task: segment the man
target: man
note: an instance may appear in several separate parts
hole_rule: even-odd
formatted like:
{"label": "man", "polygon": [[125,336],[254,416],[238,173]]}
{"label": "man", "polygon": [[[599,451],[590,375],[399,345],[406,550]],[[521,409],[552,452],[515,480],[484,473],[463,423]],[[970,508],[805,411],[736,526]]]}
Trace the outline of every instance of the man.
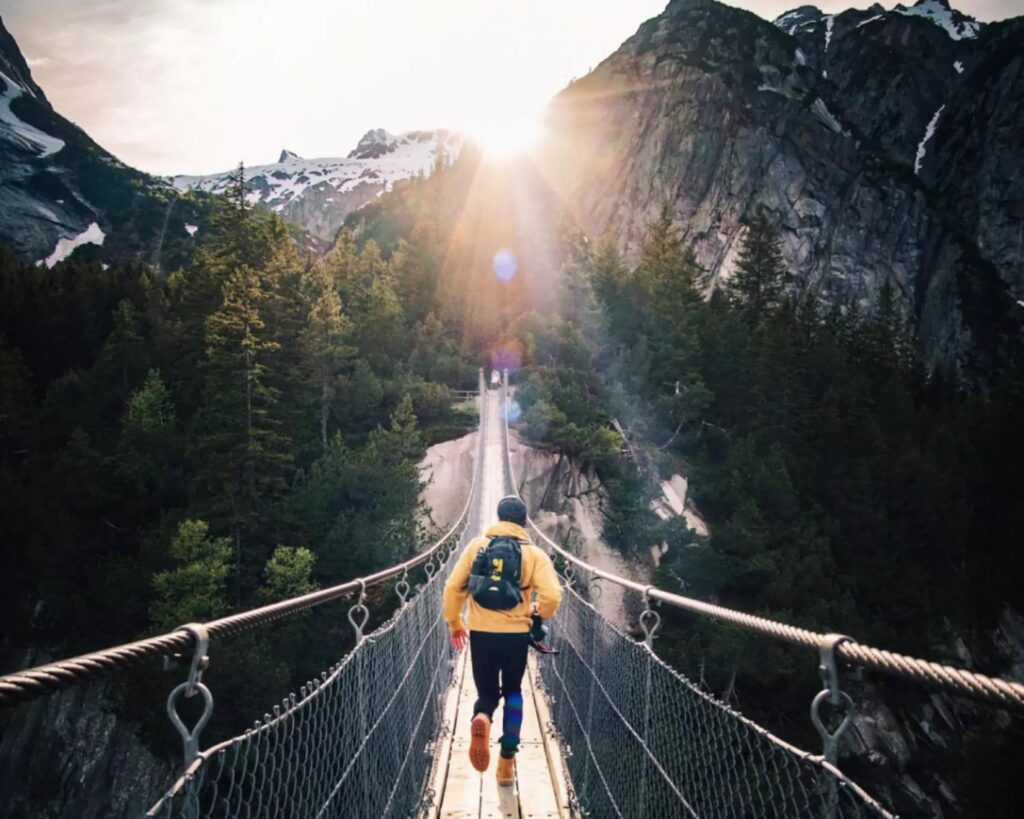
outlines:
{"label": "man", "polygon": [[[470,644],[473,675],[478,694],[471,725],[470,760],[476,770],[486,772],[490,759],[490,725],[499,700],[504,697],[503,731],[500,741],[500,756],[496,772],[499,785],[512,785],[514,781],[514,758],[518,749],[523,713],[521,686],[533,629],[538,640],[541,622],[554,616],[563,593],[549,556],[531,542],[524,528],[527,516],[525,504],[516,496],[500,500],[497,511],[499,521],[466,547],[445,585],[443,602],[444,616],[450,628],[453,646],[459,651]],[[468,599],[468,631],[461,614]]]}

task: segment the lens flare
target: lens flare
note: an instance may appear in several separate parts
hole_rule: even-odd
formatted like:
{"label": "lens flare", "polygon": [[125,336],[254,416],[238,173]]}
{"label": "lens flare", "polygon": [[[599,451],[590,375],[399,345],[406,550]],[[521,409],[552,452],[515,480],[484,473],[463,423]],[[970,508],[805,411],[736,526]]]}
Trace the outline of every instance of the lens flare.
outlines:
{"label": "lens flare", "polygon": [[496,253],[493,259],[493,268],[496,275],[501,281],[506,282],[510,281],[515,275],[517,268],[517,262],[514,254],[510,250],[502,248]]}
{"label": "lens flare", "polygon": [[522,414],[522,409],[518,402],[513,399],[509,402],[505,411],[503,412],[504,418],[508,423],[514,423],[518,421]]}
{"label": "lens flare", "polygon": [[519,369],[522,365],[522,345],[517,341],[504,340],[498,342],[492,350],[491,355],[492,367],[498,371],[507,370],[511,373]]}

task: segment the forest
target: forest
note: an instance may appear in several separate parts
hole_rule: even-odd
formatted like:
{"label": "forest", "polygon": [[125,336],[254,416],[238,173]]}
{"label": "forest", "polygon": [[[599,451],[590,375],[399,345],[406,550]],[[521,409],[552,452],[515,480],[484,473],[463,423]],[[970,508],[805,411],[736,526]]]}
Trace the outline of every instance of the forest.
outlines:
{"label": "forest", "polygon": [[[161,632],[351,579],[415,554],[434,532],[420,505],[418,463],[430,442],[463,434],[475,425],[475,416],[456,406],[450,391],[475,388],[478,362],[435,294],[437,270],[399,247],[384,258],[373,240],[357,244],[348,231],[324,260],[301,254],[281,218],[246,204],[240,171],[234,191],[220,203],[209,235],[188,265],[159,278],[143,266],[110,266],[71,259],[49,270],[21,263],[8,252],[0,252],[0,495],[0,528],[6,564],[0,582],[8,669],[25,658],[17,652],[37,648],[65,656]],[[337,659],[351,640],[343,616],[336,609],[213,647],[210,683],[230,692],[211,725],[210,740],[246,725],[270,703]],[[154,672],[124,681],[126,714],[150,713],[167,681]],[[155,733],[149,740],[164,751],[173,735],[163,720],[145,719]]]}
{"label": "forest", "polygon": [[[769,220],[752,216],[737,269],[727,282],[712,282],[679,238],[667,208],[650,224],[639,256],[630,262],[613,234],[593,239],[562,229],[564,265],[539,299],[525,273],[509,282],[473,276],[495,246],[516,241],[501,219],[465,204],[475,161],[469,156],[388,194],[358,214],[324,259],[301,254],[280,218],[246,205],[242,177],[218,206],[211,230],[188,265],[158,278],[144,267],[69,260],[47,271],[0,252],[0,526],[6,569],[0,578],[8,657],[31,646],[70,655],[348,580],[412,554],[427,540],[416,465],[428,444],[469,431],[475,418],[455,407],[450,391],[471,388],[493,349],[516,349],[522,366],[514,373],[521,436],[596,473],[608,491],[605,539],[637,559],[666,542],[656,582],[663,587],[810,628],[843,632],[887,648],[958,664],[955,643],[967,643],[980,671],[999,675],[1004,661],[987,638],[1006,607],[1024,608],[1024,560],[1018,545],[1024,514],[1018,471],[1024,460],[1024,365],[1018,360],[969,381],[954,367],[926,370],[917,354],[912,327],[892,287],[883,287],[872,310],[855,303],[824,308],[794,291]],[[804,714],[815,689],[812,657],[718,625],[663,611],[669,623],[656,648],[667,661],[757,721],[808,748],[818,742]],[[339,655],[350,640],[338,610],[316,614],[214,647],[210,683],[233,693],[210,727],[210,740],[226,735]],[[919,757],[918,765],[943,767],[978,801],[993,793],[991,755],[1001,778],[1021,764],[1020,722],[1011,722],[990,742]],[[663,523],[649,510],[657,478],[683,470],[712,535],[701,540],[678,519]],[[918,693],[866,678],[860,694],[914,703]],[[131,682],[157,699],[167,684],[156,672]],[[170,727],[160,723],[146,738],[165,753],[172,746]],[[639,455],[626,454],[611,419],[619,420]],[[133,696],[120,703],[131,718],[143,708]]]}
{"label": "forest", "polygon": [[[636,264],[625,261],[613,234],[591,243],[578,237],[565,270],[559,316],[523,315],[509,334],[522,341],[528,364],[519,375],[523,434],[594,469],[609,491],[604,536],[621,549],[642,557],[656,543],[670,546],[656,573],[659,587],[807,628],[843,633],[889,649],[961,666],[965,644],[979,669],[998,676],[1010,661],[990,637],[1001,615],[1024,604],[1024,559],[1018,546],[1024,510],[1018,470],[1024,458],[1024,369],[1019,358],[972,387],[951,367],[926,371],[914,345],[913,330],[891,286],[883,285],[873,311],[854,303],[823,308],[793,292],[774,229],[760,213],[750,219],[735,273],[713,288],[673,226],[667,208],[650,225]],[[697,683],[800,747],[815,748],[819,740],[805,714],[818,685],[808,653],[725,625],[664,608],[668,627],[657,644],[658,653]],[[968,722],[961,748],[923,740],[910,765],[924,779],[940,773],[966,794],[967,815],[1004,815],[1022,757],[1022,723],[988,712]],[[678,471],[688,475],[692,500],[710,525],[710,538],[698,538],[679,518],[662,522],[649,511],[657,480]],[[915,687],[869,676],[854,681],[861,702],[883,702],[911,714],[924,697]],[[843,767],[880,792],[891,787],[891,774],[852,758]],[[616,417],[633,441],[636,460],[624,456],[608,420]],[[890,794],[898,809],[913,813],[913,806]]]}

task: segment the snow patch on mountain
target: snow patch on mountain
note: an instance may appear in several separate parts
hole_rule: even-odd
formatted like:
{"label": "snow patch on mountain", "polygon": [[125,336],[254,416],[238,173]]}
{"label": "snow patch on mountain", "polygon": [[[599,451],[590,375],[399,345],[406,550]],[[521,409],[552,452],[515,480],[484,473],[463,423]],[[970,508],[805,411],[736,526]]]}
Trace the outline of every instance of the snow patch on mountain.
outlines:
{"label": "snow patch on mountain", "polygon": [[48,268],[51,268],[68,257],[78,247],[87,244],[94,244],[102,246],[106,237],[104,233],[96,222],[92,222],[84,231],[73,237],[61,237],[58,241],[53,253],[44,259],[37,262],[37,266],[44,265]]}
{"label": "snow patch on mountain", "polygon": [[898,4],[893,12],[906,16],[918,16],[928,20],[944,29],[952,40],[975,39],[983,25],[970,17],[950,8],[946,0],[920,0],[910,9]]}
{"label": "snow patch on mountain", "polygon": [[814,29],[823,16],[821,11],[813,6],[802,6],[777,17],[774,24],[791,36],[801,29],[809,31]]}
{"label": "snow patch on mountain", "polygon": [[870,23],[880,19],[884,19],[885,14],[879,14],[871,17],[857,24],[854,28],[859,28],[864,26]]}
{"label": "snow patch on mountain", "polygon": [[845,133],[839,121],[828,108],[825,102],[820,98],[816,98],[811,106],[811,110],[825,126],[837,133]]}
{"label": "snow patch on mountain", "polygon": [[915,159],[914,170],[915,175],[919,175],[922,163],[926,153],[926,146],[928,142],[934,135],[936,131],[939,119],[945,107],[945,103],[935,111],[933,116],[927,125],[925,133],[917,148]]}
{"label": "snow patch on mountain", "polygon": [[[348,156],[311,159],[303,158],[290,151],[282,151],[277,163],[245,168],[246,198],[250,204],[260,203],[304,225],[309,218],[308,210],[329,211],[334,215],[307,227],[329,239],[347,215],[391,188],[397,183],[414,177],[430,175],[439,154],[447,164],[457,158],[462,146],[462,136],[446,130],[416,131],[395,135],[383,129],[373,129],[362,137],[356,147]],[[170,180],[176,189],[221,193],[230,188],[236,171],[208,175],[176,175]]]}
{"label": "snow patch on mountain", "polygon": [[1,135],[16,142],[22,147],[37,153],[40,158],[50,156],[61,150],[65,145],[64,141],[50,135],[19,119],[11,109],[11,103],[27,91],[25,89],[0,70],[0,78],[6,87],[0,96],[0,121],[9,128],[6,134],[0,131]]}

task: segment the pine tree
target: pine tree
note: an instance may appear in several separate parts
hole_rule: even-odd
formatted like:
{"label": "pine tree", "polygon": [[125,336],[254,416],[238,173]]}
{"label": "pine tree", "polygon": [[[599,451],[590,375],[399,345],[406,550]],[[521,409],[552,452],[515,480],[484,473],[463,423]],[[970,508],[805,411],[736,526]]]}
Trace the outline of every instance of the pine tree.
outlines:
{"label": "pine tree", "polygon": [[666,312],[671,311],[673,306],[680,307],[698,300],[696,285],[698,269],[695,258],[684,246],[678,231],[674,225],[670,206],[666,203],[662,207],[657,219],[648,224],[639,262],[635,275],[647,305]]}
{"label": "pine tree", "polygon": [[320,441],[322,450],[326,450],[328,442],[328,424],[340,364],[351,356],[352,350],[344,344],[344,337],[348,327],[348,320],[342,310],[342,303],[324,266],[317,263],[306,273],[303,283],[304,298],[309,306],[306,326],[302,332],[302,344],[305,352],[307,377],[315,390],[318,409]]}
{"label": "pine tree", "polygon": [[222,307],[207,319],[204,400],[200,415],[200,437],[197,446],[203,467],[197,482],[200,497],[234,533],[239,582],[243,581],[246,564],[245,545],[270,518],[274,502],[280,498],[286,488],[285,471],[292,458],[290,440],[280,428],[278,390],[271,386],[265,361],[278,345],[267,338],[261,311],[265,297],[257,272],[243,265],[228,277],[224,285]]}
{"label": "pine tree", "polygon": [[788,274],[781,252],[780,242],[776,232],[765,215],[759,213],[750,219],[737,264],[725,288],[732,301],[745,310],[752,323],[758,324],[765,313],[781,303]]}

